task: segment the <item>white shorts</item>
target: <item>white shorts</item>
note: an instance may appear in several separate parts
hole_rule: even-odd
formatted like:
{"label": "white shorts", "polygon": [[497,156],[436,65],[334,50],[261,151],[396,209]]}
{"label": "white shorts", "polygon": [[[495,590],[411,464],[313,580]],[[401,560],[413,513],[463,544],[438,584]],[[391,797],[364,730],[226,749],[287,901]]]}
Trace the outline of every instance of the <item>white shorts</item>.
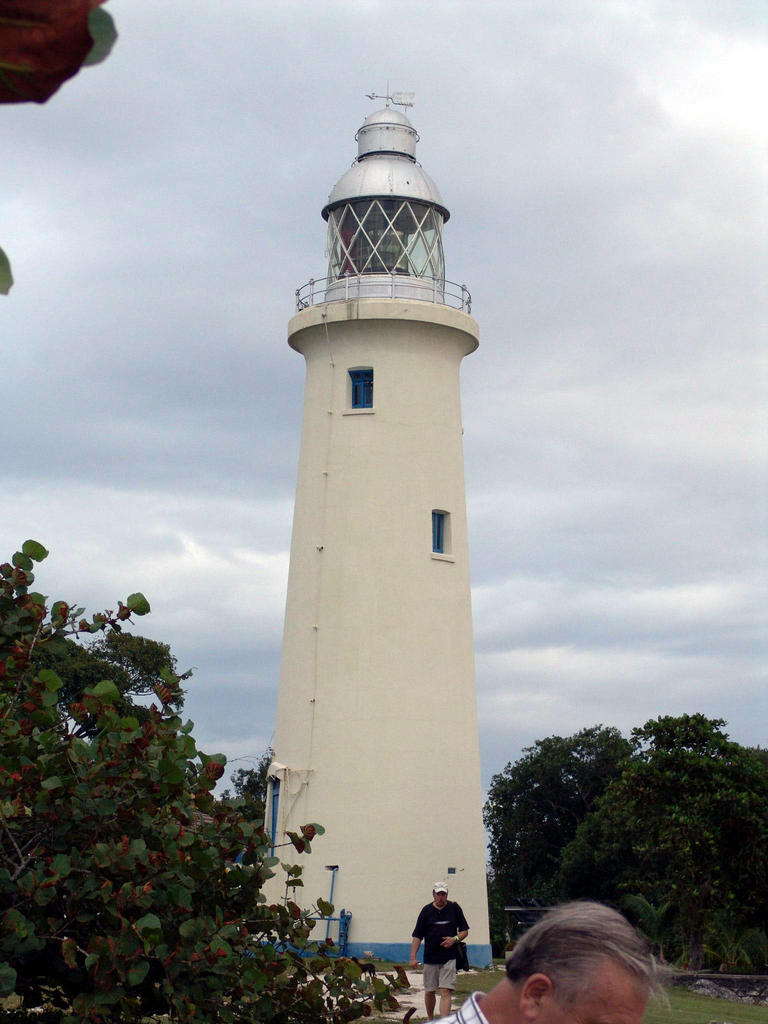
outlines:
{"label": "white shorts", "polygon": [[454,958],[443,964],[433,964],[423,963],[423,977],[424,991],[433,992],[439,989],[454,990],[457,976],[457,963]]}

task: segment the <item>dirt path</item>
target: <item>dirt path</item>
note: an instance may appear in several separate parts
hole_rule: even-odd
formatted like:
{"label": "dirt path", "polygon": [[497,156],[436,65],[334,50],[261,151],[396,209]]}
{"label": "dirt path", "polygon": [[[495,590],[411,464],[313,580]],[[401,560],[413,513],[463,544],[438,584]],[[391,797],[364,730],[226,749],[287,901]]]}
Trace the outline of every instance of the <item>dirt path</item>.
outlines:
{"label": "dirt path", "polygon": [[409,990],[397,992],[396,997],[400,1006],[398,1010],[385,1012],[382,1016],[389,1020],[402,1020],[407,1010],[413,1006],[417,1010],[412,1019],[420,1018],[425,1019],[423,976],[422,972],[407,970],[406,973],[410,986]]}
{"label": "dirt path", "polygon": [[[398,1010],[385,1012],[380,1016],[393,1021],[402,1021],[407,1010],[414,1006],[416,1012],[411,1016],[411,1024],[416,1024],[420,1021],[426,1021],[426,1012],[424,1004],[424,998],[423,975],[422,971],[415,971],[407,970],[406,973],[410,986],[409,990],[396,993],[396,997],[400,1005]],[[469,970],[469,975],[476,972]]]}

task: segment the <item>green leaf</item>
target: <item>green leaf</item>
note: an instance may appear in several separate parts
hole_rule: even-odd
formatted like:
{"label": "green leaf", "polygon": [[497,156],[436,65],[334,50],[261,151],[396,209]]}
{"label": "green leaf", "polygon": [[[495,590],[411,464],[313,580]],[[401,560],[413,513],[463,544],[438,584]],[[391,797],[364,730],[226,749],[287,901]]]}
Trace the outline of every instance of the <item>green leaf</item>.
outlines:
{"label": "green leaf", "polygon": [[179,934],[183,939],[188,940],[194,939],[203,934],[205,929],[202,921],[196,918],[188,918],[179,925]]}
{"label": "green leaf", "polygon": [[161,931],[161,923],[159,918],[154,913],[150,913],[135,921],[135,927],[141,934]]}
{"label": "green leaf", "polygon": [[214,936],[210,944],[210,950],[213,954],[222,953],[228,956],[232,956],[232,948],[229,943],[219,936]]}
{"label": "green leaf", "polygon": [[34,561],[39,562],[47,558],[49,552],[43,545],[36,541],[29,539],[22,544],[22,552]]}
{"label": "green leaf", "polygon": [[63,687],[63,683],[57,673],[50,669],[43,668],[38,671],[37,678],[45,685],[45,689],[54,693]]}
{"label": "green leaf", "polygon": [[97,7],[90,11],[88,23],[88,32],[94,44],[83,62],[83,66],[95,65],[105,60],[116,42],[118,35],[113,19],[103,8]]}
{"label": "green leaf", "polygon": [[93,695],[105,703],[112,703],[120,699],[120,693],[116,685],[111,680],[103,680],[95,685],[90,691]]}
{"label": "green leaf", "polygon": [[59,776],[52,776],[49,778],[42,780],[41,784],[41,788],[45,790],[50,790],[59,788],[63,785]]}
{"label": "green leaf", "polygon": [[65,877],[71,872],[71,864],[69,856],[64,854],[58,854],[53,857],[50,867],[52,871],[58,875]]}
{"label": "green leaf", "polygon": [[140,985],[147,975],[151,966],[148,961],[142,959],[132,965],[128,972],[128,981],[130,985],[135,986]]}
{"label": "green leaf", "polygon": [[24,939],[30,934],[30,923],[25,916],[17,910],[12,908],[5,913],[4,922],[6,927],[12,930],[17,939]]}
{"label": "green leaf", "polygon": [[[191,908],[192,902],[192,895],[186,887],[181,885],[169,885],[166,889],[166,895],[169,903],[173,906],[178,907]],[[182,924],[181,929],[185,926]]]}
{"label": "green leaf", "polygon": [[12,562],[14,566],[25,571],[29,571],[34,568],[32,559],[22,552],[15,552],[12,558]]}
{"label": "green leaf", "polygon": [[0,247],[0,294],[7,295],[14,283],[10,264],[7,256],[4,251]]}
{"label": "green leaf", "polygon": [[34,892],[33,901],[36,906],[40,907],[44,907],[51,903],[56,897],[56,889],[52,886],[45,888],[39,888]]}
{"label": "green leaf", "polygon": [[86,741],[79,737],[74,737],[71,742],[69,756],[74,761],[89,761],[92,751],[90,746]]}
{"label": "green leaf", "polygon": [[12,994],[15,990],[15,986],[17,974],[15,970],[5,961],[0,964],[0,997],[6,997]]}
{"label": "green leaf", "polygon": [[162,758],[159,763],[159,769],[166,781],[172,784],[180,783],[184,779],[185,775],[183,768],[174,760],[170,758]]}
{"label": "green leaf", "polygon": [[138,592],[128,596],[126,603],[132,613],[141,616],[150,612],[150,604],[142,593]]}
{"label": "green leaf", "polygon": [[67,938],[62,941],[62,956],[67,966],[74,968],[77,966],[76,957],[77,944],[75,939],[71,938]]}

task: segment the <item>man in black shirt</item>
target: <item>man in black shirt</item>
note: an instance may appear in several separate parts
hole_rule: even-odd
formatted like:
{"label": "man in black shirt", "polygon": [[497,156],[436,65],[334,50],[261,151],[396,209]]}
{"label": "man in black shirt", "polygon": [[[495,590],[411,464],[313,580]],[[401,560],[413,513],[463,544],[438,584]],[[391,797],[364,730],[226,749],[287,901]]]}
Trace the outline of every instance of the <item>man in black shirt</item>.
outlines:
{"label": "man in black shirt", "polygon": [[425,943],[423,972],[425,995],[425,1006],[429,1020],[434,1020],[436,993],[440,994],[439,1016],[444,1017],[450,1013],[452,996],[456,980],[456,944],[467,937],[469,926],[459,905],[448,900],[447,886],[441,882],[436,882],[433,887],[433,901],[421,909],[412,936],[410,967],[418,966],[417,955],[422,939]]}

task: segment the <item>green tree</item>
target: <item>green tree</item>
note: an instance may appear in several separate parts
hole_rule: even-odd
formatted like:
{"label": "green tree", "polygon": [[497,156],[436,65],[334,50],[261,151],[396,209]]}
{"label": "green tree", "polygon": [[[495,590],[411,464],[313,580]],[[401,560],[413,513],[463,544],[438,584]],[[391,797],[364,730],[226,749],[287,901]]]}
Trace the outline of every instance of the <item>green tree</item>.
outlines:
{"label": "green tree", "polygon": [[708,924],[704,945],[705,956],[713,968],[720,971],[764,973],[768,962],[768,937],[758,928],[747,928],[735,922],[730,918],[717,915]]}
{"label": "green tree", "polygon": [[768,895],[768,771],[763,758],[727,738],[723,721],[696,714],[660,717],[633,731],[633,756],[626,762],[621,778],[610,785],[598,807],[582,827],[574,845],[581,851],[575,858],[573,847],[564,853],[564,866],[586,856],[592,841],[593,865],[605,857],[593,843],[621,833],[632,851],[619,870],[618,888],[644,896],[649,902],[674,904],[687,940],[689,968],[701,969],[705,930],[718,914],[747,925],[759,919]]}
{"label": "green tree", "polygon": [[559,896],[559,866],[562,852],[611,780],[619,776],[621,763],[632,747],[615,728],[596,725],[569,737],[549,736],[524,750],[524,756],[492,778],[483,816],[489,836],[490,863],[493,880],[505,901],[519,897],[533,897],[550,900]]}
{"label": "green tree", "polygon": [[231,779],[234,792],[234,797],[229,789],[225,789],[222,794],[222,799],[239,799],[239,806],[243,814],[250,819],[264,818],[266,795],[268,780],[267,773],[274,756],[274,750],[269,746],[259,758],[255,767],[248,769],[238,768],[232,774]]}
{"label": "green tree", "polygon": [[637,888],[635,881],[640,874],[638,858],[633,847],[632,835],[626,826],[626,821],[621,808],[608,801],[605,795],[596,801],[594,808],[579,825],[573,839],[562,852],[559,873],[559,892],[566,899],[592,899],[618,906],[625,894]]}
{"label": "green tree", "polygon": [[488,905],[490,938],[493,957],[503,957],[508,940],[508,923],[504,907],[504,901],[501,891],[501,887],[497,883],[490,869],[486,876]]}
{"label": "green tree", "polygon": [[643,897],[635,894],[631,894],[624,897],[621,901],[623,910],[650,942],[654,952],[662,963],[665,962],[664,946],[670,931],[670,926],[674,918],[674,907],[672,903],[668,902],[658,905],[653,904]]}
{"label": "green tree", "polygon": [[[36,648],[33,657],[34,667],[53,669],[61,679],[63,684],[58,693],[59,703],[65,711],[73,704],[81,700],[86,689],[105,679],[110,679],[117,687],[119,694],[115,707],[123,714],[133,714],[142,722],[149,714],[148,707],[134,699],[150,697],[158,685],[175,678],[170,705],[179,712],[183,704],[183,691],[177,683],[191,677],[191,670],[178,675],[177,664],[168,644],[113,628],[86,645],[68,638],[51,650],[50,645]],[[94,735],[95,724],[88,716],[77,725],[78,735]]]}
{"label": "green tree", "polygon": [[[262,887],[278,866],[261,821],[248,821],[237,808],[213,800],[212,790],[224,771],[224,758],[197,750],[190,723],[183,723],[171,706],[176,680],[155,685],[156,702],[145,721],[121,712],[119,688],[106,679],[89,688],[63,713],[58,698],[63,682],[52,669],[37,667],[36,656],[40,647],[61,648],[71,634],[102,633],[150,610],[144,595],[134,594],[117,609],[87,618],[61,601],[52,603],[32,589],[34,564],[48,555],[43,546],[28,540],[10,562],[0,565],[0,998],[21,995],[23,1006],[4,1008],[4,1020],[72,1024],[139,1021],[145,1015],[167,1014],[167,1020],[211,1024],[258,1021],[285,1024],[352,1020],[369,1011],[370,1003],[394,1007],[398,976],[362,980],[357,964],[331,957],[327,945],[310,941],[314,920],[288,896],[284,903],[267,904]],[[288,839],[299,852],[308,851],[320,826],[308,825]],[[90,716],[98,727],[91,737],[78,736],[75,725]],[[301,882],[301,868],[286,866],[289,892]],[[318,899],[317,912],[328,915],[332,907]],[[49,1008],[43,1015],[33,1010],[43,1003]]]}

